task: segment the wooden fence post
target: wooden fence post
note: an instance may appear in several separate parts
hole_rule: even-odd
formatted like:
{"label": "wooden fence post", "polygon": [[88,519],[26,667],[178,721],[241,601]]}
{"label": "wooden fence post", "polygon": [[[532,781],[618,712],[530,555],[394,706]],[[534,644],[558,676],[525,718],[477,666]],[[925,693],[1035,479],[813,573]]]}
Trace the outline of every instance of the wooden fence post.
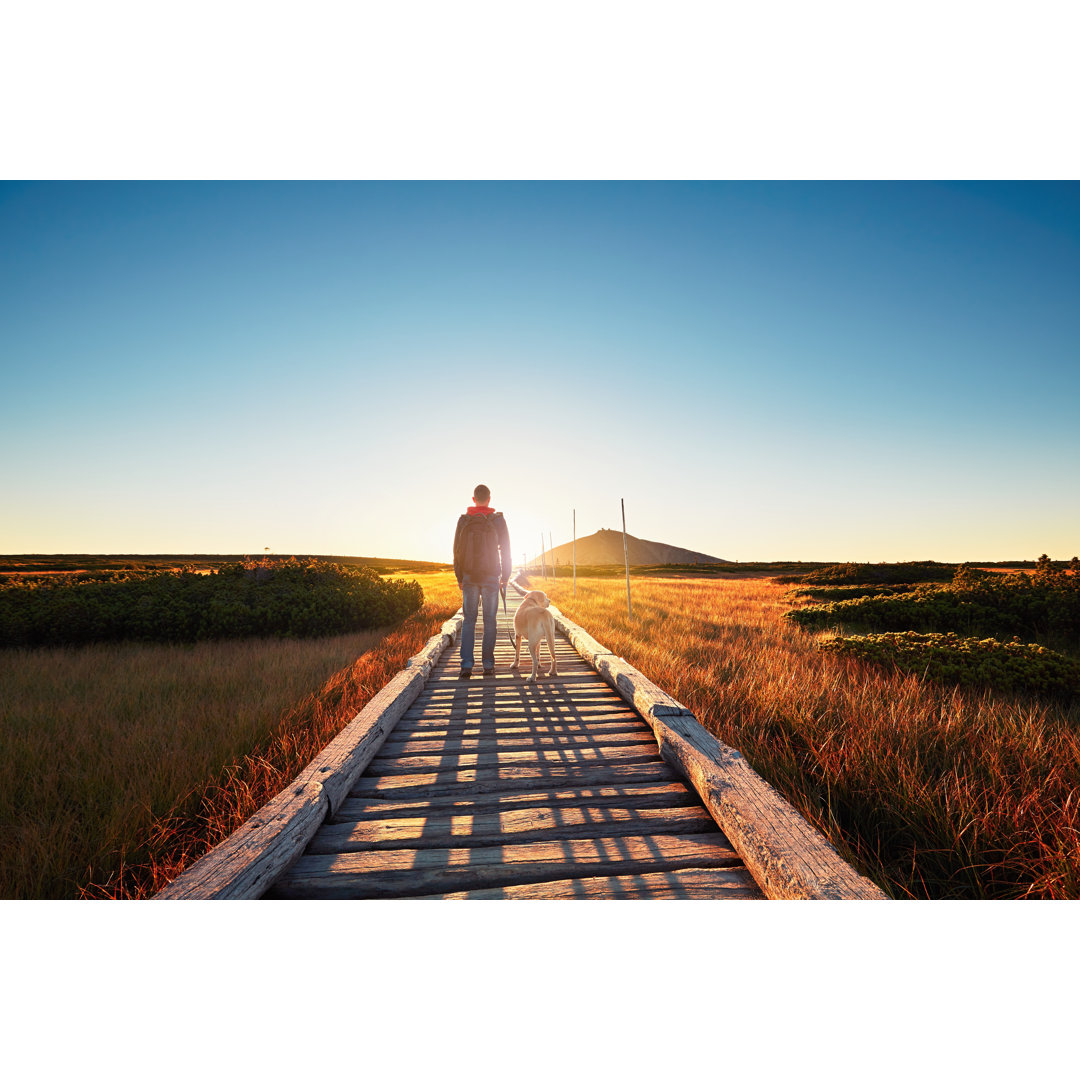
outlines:
{"label": "wooden fence post", "polygon": [[576,599],[576,508],[573,511],[573,546],[572,550],[573,568],[573,594]]}
{"label": "wooden fence post", "polygon": [[621,497],[620,501],[622,510],[623,539],[624,553],[624,561],[626,576],[626,582],[628,613],[632,618],[632,613],[628,556],[628,552],[625,517],[625,508],[624,501]]}

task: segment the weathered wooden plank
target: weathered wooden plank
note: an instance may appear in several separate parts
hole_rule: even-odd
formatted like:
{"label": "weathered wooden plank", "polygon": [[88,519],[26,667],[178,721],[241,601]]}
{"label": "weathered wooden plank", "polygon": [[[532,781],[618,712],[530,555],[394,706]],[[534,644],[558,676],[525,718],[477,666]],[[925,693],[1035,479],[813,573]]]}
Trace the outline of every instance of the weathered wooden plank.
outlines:
{"label": "weathered wooden plank", "polygon": [[691,833],[701,834],[717,828],[704,806],[669,808],[644,808],[590,805],[569,807],[539,807],[484,813],[435,813],[423,816],[324,824],[310,841],[306,853],[311,854],[390,848],[440,848],[485,846],[556,838],[560,841],[632,835]]}
{"label": "weathered wooden plank", "polygon": [[602,693],[578,697],[532,699],[506,695],[501,695],[448,698],[440,700],[417,701],[408,715],[413,718],[461,713],[481,713],[485,711],[499,715],[521,714],[532,715],[602,714],[606,711],[625,713],[634,711],[631,707],[613,695],[608,688]]}
{"label": "weathered wooden plank", "polygon": [[441,684],[430,684],[419,699],[424,702],[441,703],[456,700],[519,700],[530,703],[541,702],[583,700],[603,700],[610,695],[610,687],[603,682],[591,680],[573,685],[557,682],[554,676],[550,679],[546,676],[536,683],[509,681],[500,684],[498,676],[490,677],[477,676],[466,680],[457,679]]}
{"label": "weathered wooden plank", "polygon": [[471,717],[443,718],[442,722],[421,725],[404,718],[395,729],[385,745],[395,742],[402,742],[416,738],[473,737],[499,735],[505,734],[509,736],[542,735],[612,734],[622,732],[647,732],[652,735],[650,728],[637,715],[627,714],[621,717],[599,722],[584,721],[580,718],[561,719],[550,717],[532,718],[520,717],[503,719]]}
{"label": "weathered wooden plank", "polygon": [[[508,627],[500,626],[496,638],[495,648],[496,656],[514,656],[514,648],[509,642],[507,632]],[[570,652],[577,660],[577,650],[563,638],[555,637],[555,652]],[[477,624],[476,645],[474,657],[480,654],[484,627]],[[462,655],[460,648],[456,648],[450,655],[450,663]],[[544,643],[544,657],[548,652],[548,646]],[[524,641],[522,645],[523,652],[526,647]]]}
{"label": "weathered wooden plank", "polygon": [[347,798],[333,820],[337,822],[367,820],[382,817],[414,816],[440,812],[470,813],[475,812],[488,812],[546,806],[554,808],[579,805],[602,806],[615,805],[639,808],[701,805],[698,795],[681,782],[670,783],[605,785],[577,788],[538,789],[532,791],[480,793],[470,798],[456,795],[438,795],[424,799],[402,800],[363,798]]}
{"label": "weathered wooden plank", "polygon": [[[592,670],[591,666],[580,657],[568,642],[560,641],[556,649],[557,658],[565,657],[570,664],[574,665],[577,673],[588,675]],[[496,665],[507,664],[505,668],[500,667],[500,674],[513,675],[513,671],[507,666],[514,660],[516,654],[513,648],[498,646],[495,651]],[[460,667],[461,652],[455,649],[448,657],[443,672],[451,677],[456,676]],[[480,643],[478,639],[473,664],[479,664],[481,660]],[[529,656],[527,644],[523,642],[522,655]],[[546,661],[548,655],[545,643],[541,654]]]}
{"label": "weathered wooden plank", "polygon": [[[569,661],[578,663],[581,659],[572,646],[565,642],[558,642],[556,646],[556,657],[566,656]],[[496,659],[511,661],[515,658],[515,650],[508,646],[497,646],[495,652]],[[460,652],[455,652],[451,657],[448,663],[448,668],[452,667],[456,660],[460,658]],[[476,650],[474,654],[474,661],[479,659],[480,649],[480,643],[478,639]],[[548,654],[545,642],[542,648],[542,656],[546,659]],[[522,653],[528,655],[527,643],[523,642]]]}
{"label": "weathered wooden plank", "polygon": [[570,723],[563,725],[552,722],[503,724],[493,723],[483,723],[465,719],[437,726],[417,728],[394,741],[393,746],[402,746],[415,740],[425,739],[480,738],[535,738],[539,739],[598,735],[615,737],[627,734],[645,734],[656,743],[651,729],[636,718],[618,723],[590,725]]}
{"label": "weathered wooden plank", "polygon": [[578,877],[665,871],[694,867],[730,867],[738,864],[738,855],[719,831],[702,834],[623,836],[582,840],[548,841],[470,848],[385,850],[302,856],[277,882],[269,895],[280,898],[378,898],[497,887]]}
{"label": "weathered wooden plank", "polygon": [[501,692],[493,690],[483,694],[462,692],[439,695],[424,695],[416,701],[416,709],[454,709],[490,707],[530,709],[554,709],[593,706],[613,706],[610,688],[605,687],[591,692],[559,695],[551,694],[520,694],[513,691]]}
{"label": "weathered wooden plank", "polygon": [[516,730],[520,732],[560,732],[573,733],[581,730],[612,731],[634,728],[648,728],[637,714],[628,712],[593,715],[572,713],[562,715],[546,713],[528,714],[523,713],[488,715],[479,713],[447,714],[428,716],[405,716],[394,731],[435,737],[441,732],[463,733],[468,729],[475,729],[474,733],[489,733]]}
{"label": "weathered wooden plank", "polygon": [[462,769],[455,772],[437,771],[380,776],[363,774],[355,784],[352,793],[355,797],[424,797],[453,793],[462,796],[498,791],[506,792],[563,786],[598,785],[631,782],[671,781],[683,779],[679,773],[664,761],[658,759],[622,765],[585,764]]}
{"label": "weathered wooden plank", "polygon": [[738,899],[757,900],[766,899],[753,877],[745,868],[725,869],[687,869],[656,873],[602,877],[573,878],[540,883],[411,897],[417,900],[448,899],[524,899],[547,900],[580,899],[619,900],[678,899],[705,900]]}
{"label": "weathered wooden plank", "polygon": [[610,689],[593,671],[588,677],[567,675],[564,681],[560,676],[544,676],[535,682],[529,682],[527,671],[524,679],[515,673],[486,676],[475,674],[466,680],[456,676],[432,682],[424,694],[434,697],[467,696],[471,697],[495,694],[522,696],[530,701],[543,697],[596,694],[603,694]]}
{"label": "weathered wooden plank", "polygon": [[[560,660],[565,659],[570,667],[566,675],[568,685],[578,682],[586,682],[595,679],[596,675],[595,669],[569,648],[556,650],[556,658]],[[487,678],[494,681],[519,684],[525,681],[519,670],[510,667],[515,655],[511,649],[502,654],[496,651],[496,674]],[[447,682],[457,682],[460,668],[460,656],[452,653],[440,668],[439,678]],[[473,678],[465,681],[472,683],[479,677],[482,670],[479,659],[474,658]],[[547,653],[545,648],[542,654],[546,664]],[[523,655],[529,656],[527,650],[523,650]]]}
{"label": "weathered wooden plank", "polygon": [[417,706],[448,707],[474,707],[478,705],[498,703],[512,705],[517,704],[531,707],[558,702],[580,701],[584,704],[617,704],[623,708],[627,707],[626,703],[612,695],[610,686],[604,685],[585,685],[575,688],[561,687],[549,682],[541,681],[535,684],[511,685],[499,688],[489,683],[485,686],[482,680],[469,679],[449,685],[436,691],[426,690]]}
{"label": "weathered wooden plank", "polygon": [[[509,626],[500,626],[497,631],[496,644],[496,652],[514,654],[514,646],[509,643],[507,632]],[[481,646],[483,625],[478,622],[476,641],[476,653],[478,654]],[[556,638],[556,650],[569,647],[566,641]],[[523,642],[523,650],[527,648],[527,644]],[[543,646],[546,656],[546,641]],[[460,650],[455,650],[456,655],[460,655]]]}
{"label": "weathered wooden plank", "polygon": [[[492,676],[482,677],[482,666],[473,666],[471,679],[459,679],[460,658],[453,655],[449,656],[444,664],[440,666],[439,679],[441,683],[453,685],[463,684],[476,685],[480,682],[492,684],[523,685],[526,681],[528,675],[522,676],[520,669],[513,669],[509,665],[513,662],[514,654],[510,652],[503,656],[496,655],[496,673]],[[565,673],[565,684],[571,686],[577,683],[588,683],[596,680],[597,673],[591,666],[575,654],[569,653],[562,654],[557,651],[557,659],[566,659],[571,669]],[[546,647],[542,655],[546,666],[547,656]],[[479,665],[479,661],[475,660],[473,665]]]}
{"label": "weathered wooden plank", "polygon": [[490,767],[512,767],[526,765],[584,764],[588,763],[607,764],[653,760],[657,757],[655,743],[645,746],[584,747],[496,752],[405,756],[375,756],[368,765],[366,772],[370,777],[432,771],[449,772]]}
{"label": "weathered wooden plank", "polygon": [[641,721],[641,716],[619,699],[604,702],[575,704],[570,708],[520,703],[509,703],[497,708],[494,704],[482,702],[471,702],[458,705],[411,707],[402,719],[407,722],[432,721],[465,717],[494,721],[504,718],[515,718],[559,721],[581,719],[602,722],[606,719],[631,717]]}
{"label": "weathered wooden plank", "polygon": [[620,700],[610,697],[576,701],[544,702],[532,702],[513,699],[459,701],[442,703],[418,703],[405,714],[410,721],[467,716],[496,720],[505,717],[563,719],[582,719],[595,717],[600,720],[609,715],[621,717],[641,715]]}
{"label": "weathered wooden plank", "polygon": [[[515,649],[505,641],[505,628],[500,628],[495,649],[496,656],[507,656],[512,658],[515,654]],[[564,653],[577,660],[580,656],[569,642],[556,638],[556,654]],[[482,626],[477,626],[478,632],[474,657],[479,653],[481,645]],[[451,656],[451,664],[454,657],[460,657],[460,649],[455,649]],[[543,655],[547,656],[546,641],[543,646]],[[522,651],[527,651],[527,644],[523,642]]]}
{"label": "weathered wooden plank", "polygon": [[[512,658],[515,654],[515,649],[506,640],[506,628],[500,627],[497,633],[497,641],[495,649],[496,656],[508,656]],[[577,657],[576,653],[571,644],[560,638],[556,638],[556,653],[565,652]],[[474,656],[479,656],[482,642],[482,626],[478,625]],[[544,657],[548,656],[546,642],[542,646]],[[527,642],[522,643],[522,652],[527,652]],[[460,656],[460,650],[455,650],[454,656]]]}
{"label": "weathered wooden plank", "polygon": [[486,753],[514,750],[550,749],[585,746],[628,745],[648,745],[655,754],[657,745],[653,734],[646,726],[644,731],[632,730],[610,733],[599,732],[542,734],[511,734],[504,732],[472,736],[454,735],[436,738],[414,736],[385,742],[382,749],[384,755],[392,753],[402,756],[439,754]]}
{"label": "weathered wooden plank", "polygon": [[[531,668],[530,656],[526,648],[523,653],[524,675],[520,667],[516,669],[511,667],[515,657],[512,652],[505,655],[495,654],[495,675],[483,676],[479,659],[475,663],[471,679],[463,680],[459,678],[460,661],[453,658],[439,670],[437,685],[456,685],[467,682],[471,685],[479,684],[488,685],[495,684],[520,685],[526,682]],[[557,650],[556,657],[559,667],[558,676],[551,676],[568,685],[591,682],[597,673],[576,654]],[[545,648],[542,657],[542,669],[546,671],[548,656]]]}
{"label": "weathered wooden plank", "polygon": [[410,739],[397,741],[391,746],[384,745],[383,756],[388,757],[393,753],[403,757],[471,753],[487,753],[539,749],[553,750],[564,747],[633,745],[650,746],[656,751],[655,737],[649,729],[618,729],[606,734],[598,732],[537,732],[521,728],[508,730],[498,729],[469,733],[469,729],[458,729],[430,738],[424,731]]}

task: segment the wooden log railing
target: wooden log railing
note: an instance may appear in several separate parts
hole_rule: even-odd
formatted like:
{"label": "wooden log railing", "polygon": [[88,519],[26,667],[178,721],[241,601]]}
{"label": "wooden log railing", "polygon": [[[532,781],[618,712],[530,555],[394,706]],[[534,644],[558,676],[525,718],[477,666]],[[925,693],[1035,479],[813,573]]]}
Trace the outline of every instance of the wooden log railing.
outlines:
{"label": "wooden log railing", "polygon": [[[767,897],[774,899],[887,899],[885,894],[844,859],[828,840],[750,766],[743,755],[708,732],[691,712],[626,661],[597,642],[590,634],[551,605],[557,628],[599,675],[639,712],[653,730],[662,757],[692,785]],[[520,593],[527,591],[516,578],[512,585]]]}
{"label": "wooden log railing", "polygon": [[300,855],[326,817],[334,813],[398,721],[420,693],[441,654],[456,640],[464,618],[459,610],[404,667],[279,795],[272,799],[239,828],[153,897],[157,899],[258,899],[272,884]]}

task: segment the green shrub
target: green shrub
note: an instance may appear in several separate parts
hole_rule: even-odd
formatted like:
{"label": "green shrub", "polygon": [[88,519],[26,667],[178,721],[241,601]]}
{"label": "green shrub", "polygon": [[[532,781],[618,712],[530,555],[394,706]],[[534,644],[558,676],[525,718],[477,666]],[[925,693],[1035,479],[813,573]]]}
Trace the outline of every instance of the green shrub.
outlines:
{"label": "green shrub", "polygon": [[0,589],[0,646],[19,647],[121,640],[176,642],[255,636],[276,637],[307,637],[345,633],[394,623],[419,610],[424,600],[419,582],[383,579],[370,567],[341,565],[314,560],[272,564],[235,563],[224,565],[205,575],[186,570],[123,574],[106,581],[83,578],[60,578],[7,585]]}
{"label": "green shrub", "polygon": [[851,585],[829,586],[808,586],[794,590],[793,595],[799,597],[806,597],[833,602],[848,599],[858,599],[869,596],[895,595],[910,592],[915,586],[908,584],[894,584],[890,585]]}
{"label": "green shrub", "polygon": [[887,665],[942,681],[967,685],[981,685],[1007,691],[1080,694],[1080,662],[1039,645],[964,637],[951,633],[920,633],[909,631],[828,639],[818,642],[822,650]]}
{"label": "green shrub", "polygon": [[801,578],[801,584],[841,585],[910,584],[926,582],[946,582],[951,580],[957,568],[957,564],[944,564],[931,561],[917,562],[868,564],[855,563],[836,564],[812,571]]}
{"label": "green shrub", "polygon": [[807,629],[819,629],[843,623],[880,631],[950,632],[978,636],[1048,638],[1075,644],[1080,638],[1080,573],[1055,568],[1044,555],[1033,574],[982,574],[967,567],[959,567],[949,585],[921,585],[901,594],[864,596],[795,609],[785,614],[788,619]]}

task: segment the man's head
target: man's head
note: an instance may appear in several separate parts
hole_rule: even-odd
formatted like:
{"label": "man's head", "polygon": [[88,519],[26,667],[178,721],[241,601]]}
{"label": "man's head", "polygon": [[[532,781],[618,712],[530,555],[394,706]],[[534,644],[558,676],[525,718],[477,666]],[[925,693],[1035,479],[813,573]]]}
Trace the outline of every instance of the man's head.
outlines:
{"label": "man's head", "polygon": [[474,489],[473,500],[477,506],[487,506],[490,501],[490,490],[486,485],[480,484]]}

